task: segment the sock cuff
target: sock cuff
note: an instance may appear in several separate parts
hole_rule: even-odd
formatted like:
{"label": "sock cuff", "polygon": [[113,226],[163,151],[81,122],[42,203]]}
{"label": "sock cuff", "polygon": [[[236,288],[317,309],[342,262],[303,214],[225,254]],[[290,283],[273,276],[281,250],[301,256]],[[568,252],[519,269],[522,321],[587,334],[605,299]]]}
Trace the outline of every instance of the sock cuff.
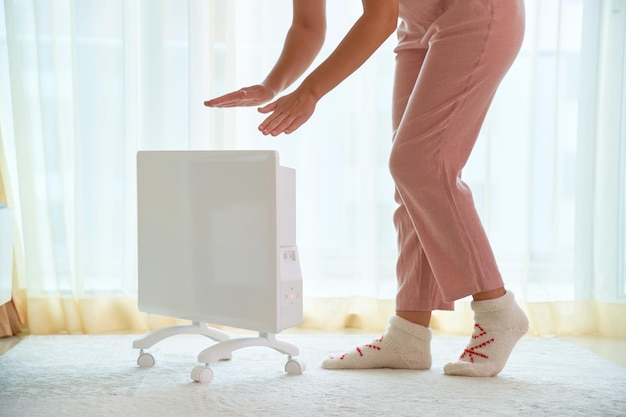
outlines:
{"label": "sock cuff", "polygon": [[508,291],[502,296],[494,299],[478,301],[471,301],[471,307],[474,312],[490,312],[504,310],[510,307],[515,304],[515,300],[513,292]]}
{"label": "sock cuff", "polygon": [[426,340],[431,340],[432,336],[431,330],[428,328],[409,321],[396,315],[390,318],[390,327],[398,329],[406,332],[418,338]]}

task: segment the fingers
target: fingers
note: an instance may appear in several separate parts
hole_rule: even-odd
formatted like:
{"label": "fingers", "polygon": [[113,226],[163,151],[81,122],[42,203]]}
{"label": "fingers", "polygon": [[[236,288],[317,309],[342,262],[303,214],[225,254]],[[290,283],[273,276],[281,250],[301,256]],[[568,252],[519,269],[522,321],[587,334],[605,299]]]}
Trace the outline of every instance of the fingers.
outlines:
{"label": "fingers", "polygon": [[[294,113],[281,113],[274,111],[274,113],[267,118],[259,125],[258,130],[265,135],[277,136],[282,133],[288,134],[291,133],[297,129],[308,120],[308,116],[306,114]],[[265,113],[272,111],[269,107],[275,107],[275,105],[273,104],[259,109],[260,112]]]}
{"label": "fingers", "polygon": [[[258,128],[258,129],[262,134],[276,136],[282,133],[287,133],[287,130],[291,125],[295,118],[286,115],[274,113],[274,114],[265,119]],[[263,107],[257,109],[259,112],[265,114],[275,112],[277,106],[275,102]]]}
{"label": "fingers", "polygon": [[259,131],[265,135],[269,135],[276,136],[283,132],[279,127],[284,126],[287,122],[287,115],[277,111],[278,101],[275,101],[263,107],[258,108],[258,111],[264,114],[273,113],[263,121],[258,127]]}
{"label": "fingers", "polygon": [[258,110],[259,112],[264,114],[269,113],[275,110],[277,106],[277,102],[273,102],[263,107],[258,108]]}
{"label": "fingers", "polygon": [[245,89],[241,89],[210,100],[205,101],[203,105],[210,107],[231,107],[245,105],[245,101],[248,97],[248,93]]}
{"label": "fingers", "polygon": [[259,127],[260,132],[265,135],[277,136],[283,133],[290,133],[296,129],[299,124],[295,123],[297,118],[283,118],[281,119],[275,118],[272,120],[266,119]]}
{"label": "fingers", "polygon": [[267,89],[257,86],[253,86],[249,87],[246,87],[230,93],[208,100],[204,101],[204,105],[208,107],[215,107],[219,108],[245,106],[255,106],[261,104],[271,98],[271,96]]}

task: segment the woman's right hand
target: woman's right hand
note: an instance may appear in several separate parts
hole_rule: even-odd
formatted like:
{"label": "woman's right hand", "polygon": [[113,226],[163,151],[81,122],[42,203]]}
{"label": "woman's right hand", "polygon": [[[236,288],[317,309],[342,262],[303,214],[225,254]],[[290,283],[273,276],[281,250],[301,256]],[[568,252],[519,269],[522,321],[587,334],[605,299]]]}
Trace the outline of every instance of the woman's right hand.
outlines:
{"label": "woman's right hand", "polygon": [[271,89],[261,84],[242,88],[236,91],[208,100],[204,102],[204,105],[208,107],[219,107],[217,108],[230,107],[257,106],[265,103],[274,98],[275,94]]}

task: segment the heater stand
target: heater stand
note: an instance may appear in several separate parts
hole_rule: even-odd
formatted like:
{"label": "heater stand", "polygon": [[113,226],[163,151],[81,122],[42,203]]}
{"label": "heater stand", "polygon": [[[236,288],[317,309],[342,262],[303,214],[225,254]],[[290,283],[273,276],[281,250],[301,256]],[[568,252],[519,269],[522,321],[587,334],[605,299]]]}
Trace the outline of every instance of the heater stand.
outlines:
{"label": "heater stand", "polygon": [[209,364],[224,360],[230,360],[234,351],[242,348],[255,346],[268,347],[287,355],[288,359],[285,365],[285,372],[291,375],[303,373],[306,367],[304,361],[298,358],[299,350],[297,346],[277,339],[274,333],[259,332],[259,337],[249,337],[231,338],[228,334],[205,323],[193,321],[191,325],[180,325],[167,327],[156,330],[133,342],[133,348],[140,350],[137,362],[138,367],[147,368],[154,366],[156,361],[153,355],[144,351],[159,342],[170,337],[183,334],[196,334],[208,337],[218,343],[200,352],[198,356],[198,362],[206,364],[202,366],[195,366],[191,372],[191,377],[194,381],[204,383],[210,382],[213,378],[213,373]]}

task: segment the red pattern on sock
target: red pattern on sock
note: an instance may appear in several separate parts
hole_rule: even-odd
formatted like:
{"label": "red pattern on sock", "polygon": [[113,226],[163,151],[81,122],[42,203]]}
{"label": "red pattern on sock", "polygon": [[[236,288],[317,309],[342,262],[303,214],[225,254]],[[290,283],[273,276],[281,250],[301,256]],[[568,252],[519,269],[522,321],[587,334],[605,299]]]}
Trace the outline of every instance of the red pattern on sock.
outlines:
{"label": "red pattern on sock", "polygon": [[[481,343],[470,348],[469,345],[464,351],[460,357],[460,360],[462,360],[467,356],[469,357],[469,361],[473,363],[475,355],[476,356],[486,359],[490,357],[486,354],[478,351],[478,350],[486,347],[491,343],[495,342],[495,338],[489,338],[489,339]],[[474,327],[474,333],[471,338],[475,340],[487,335],[487,333],[477,322]]]}
{"label": "red pattern on sock", "polygon": [[[474,327],[474,332],[472,336],[473,339],[476,339],[487,334],[485,330],[478,324],[476,323]],[[477,328],[478,330],[478,334],[476,334],[477,332]]]}
{"label": "red pattern on sock", "polygon": [[[366,344],[361,346],[379,351],[382,350],[382,347],[371,344]],[[363,352],[360,346],[356,346],[356,350],[359,354],[359,356],[363,357]],[[341,360],[345,359],[345,358],[348,353],[348,352],[342,354],[339,358]],[[378,339],[373,340],[376,342],[382,342],[384,336],[382,336]],[[334,356],[330,355],[329,356],[330,359],[334,359]]]}

